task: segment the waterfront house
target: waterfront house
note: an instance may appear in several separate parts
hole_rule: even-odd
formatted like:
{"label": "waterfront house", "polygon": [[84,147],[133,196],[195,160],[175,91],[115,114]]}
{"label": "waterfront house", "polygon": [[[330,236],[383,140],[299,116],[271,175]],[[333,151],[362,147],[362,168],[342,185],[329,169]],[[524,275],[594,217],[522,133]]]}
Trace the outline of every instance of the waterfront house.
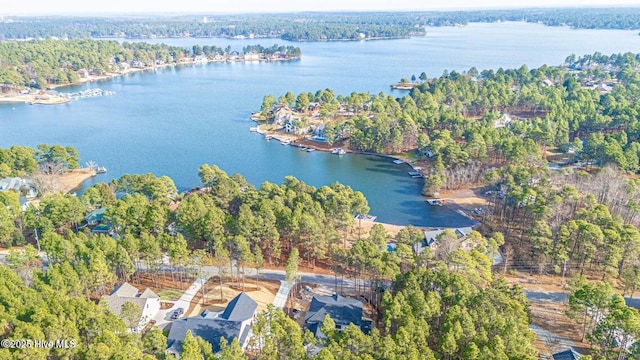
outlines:
{"label": "waterfront house", "polygon": [[259,61],[260,59],[260,54],[255,52],[252,52],[244,54],[244,60],[247,61]]}
{"label": "waterfront house", "polygon": [[114,228],[111,224],[105,223],[103,223],[96,226],[92,229],[91,230],[91,234],[96,235],[102,234],[107,235],[114,235]]}
{"label": "waterfront house", "polygon": [[77,69],[77,74],[78,74],[80,78],[87,78],[89,75],[89,71],[86,69],[79,69],[78,71]]}
{"label": "waterfront house", "polygon": [[18,193],[23,195],[27,198],[35,198],[37,195],[37,190],[34,183],[30,180],[25,179],[16,177],[8,177],[6,178],[0,179],[0,191],[8,191],[12,190]]}
{"label": "waterfront house", "polygon": [[319,138],[325,138],[325,125],[324,123],[317,125],[313,132],[314,137]]}
{"label": "waterfront house", "polygon": [[336,294],[330,296],[323,296],[315,295],[312,299],[310,306],[305,318],[304,327],[308,329],[319,338],[324,336],[320,329],[326,315],[329,315],[335,323],[336,330],[342,331],[347,328],[349,324],[353,324],[359,327],[363,326],[363,305],[362,301],[356,299],[346,298]]}
{"label": "waterfront house", "polygon": [[87,224],[91,226],[98,225],[102,220],[104,213],[106,210],[105,206],[101,208],[97,209],[96,209],[92,211],[85,216],[85,220]]}
{"label": "waterfront house", "polygon": [[208,62],[208,59],[206,55],[199,55],[194,57],[194,63],[197,64],[203,64]]}
{"label": "waterfront house", "polygon": [[445,228],[426,230],[424,232],[424,238],[422,242],[414,244],[414,252],[421,253],[427,247],[434,250],[439,246],[440,235],[447,230],[451,230],[457,238],[457,242],[456,246],[463,249],[467,251],[471,251],[474,246],[470,241],[466,241],[469,234],[473,231],[472,227],[462,227],[460,228]]}
{"label": "waterfront house", "polygon": [[274,113],[274,119],[273,124],[281,126],[285,126],[286,123],[292,120],[293,116],[293,111],[287,106],[279,106]]}
{"label": "waterfront house", "polygon": [[109,295],[105,295],[102,299],[107,305],[109,310],[116,315],[120,316],[124,304],[128,302],[133,303],[141,309],[141,316],[138,325],[133,331],[137,332],[141,331],[146,325],[160,309],[160,299],[158,295],[150,289],[148,288],[141,292],[135,287],[126,282],[115,288]]}
{"label": "waterfront house", "polygon": [[30,200],[25,197],[21,197],[23,196],[19,197],[20,208],[22,212],[25,212],[30,204]]}
{"label": "waterfront house", "polygon": [[188,331],[191,331],[193,336],[199,336],[211,344],[215,354],[220,351],[219,341],[223,337],[230,343],[235,338],[239,339],[239,344],[243,349],[247,346],[250,335],[251,327],[257,307],[257,303],[243,292],[231,300],[223,312],[219,313],[206,310],[199,316],[183,318],[173,322],[167,340],[167,348],[166,352],[173,355],[178,359],[182,349],[182,343]]}
{"label": "waterfront house", "polygon": [[308,110],[311,112],[316,112],[320,110],[320,104],[317,102],[310,102],[309,107],[308,105]]}
{"label": "waterfront house", "polygon": [[294,132],[295,128],[294,124],[292,119],[289,119],[285,124],[285,132],[290,133]]}

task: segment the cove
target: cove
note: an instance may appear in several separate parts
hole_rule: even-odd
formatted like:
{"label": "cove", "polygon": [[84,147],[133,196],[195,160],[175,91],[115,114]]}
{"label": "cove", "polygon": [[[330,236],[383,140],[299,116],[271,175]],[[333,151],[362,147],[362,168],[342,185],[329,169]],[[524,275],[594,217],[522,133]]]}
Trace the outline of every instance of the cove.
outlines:
{"label": "cove", "polygon": [[[426,37],[385,41],[306,43],[287,43],[301,48],[303,59],[286,63],[225,63],[160,69],[58,90],[72,92],[95,87],[116,92],[113,96],[88,98],[57,106],[0,105],[0,146],[23,145],[34,146],[40,143],[71,145],[76,147],[85,161],[92,160],[108,168],[109,172],[85,183],[84,187],[129,173],[151,173],[170,176],[181,191],[198,186],[197,168],[204,163],[215,164],[230,174],[238,172],[257,187],[264,181],[280,183],[286,175],[292,175],[316,187],[338,181],[364,193],[374,214],[379,221],[403,225],[434,226],[466,226],[469,220],[446,208],[430,207],[420,195],[422,181],[407,176],[408,166],[394,164],[385,157],[351,155],[339,156],[317,152],[308,153],[274,142],[266,142],[260,135],[247,131],[253,124],[249,119],[250,113],[259,109],[263,96],[330,88],[337,94],[348,94],[353,91],[390,93],[389,85],[405,77],[425,71],[429,77],[439,76],[445,69],[463,71],[475,66],[479,70],[527,66],[532,68],[545,64],[560,65],[571,52],[580,55],[599,51],[605,54],[640,50],[640,38],[635,31],[599,30],[576,30],[521,23],[500,23],[429,29]],[[277,39],[230,40],[229,39],[153,39],[173,45],[190,46],[194,44],[224,46],[239,50],[245,45],[285,43]],[[392,92],[400,97],[402,92]]]}

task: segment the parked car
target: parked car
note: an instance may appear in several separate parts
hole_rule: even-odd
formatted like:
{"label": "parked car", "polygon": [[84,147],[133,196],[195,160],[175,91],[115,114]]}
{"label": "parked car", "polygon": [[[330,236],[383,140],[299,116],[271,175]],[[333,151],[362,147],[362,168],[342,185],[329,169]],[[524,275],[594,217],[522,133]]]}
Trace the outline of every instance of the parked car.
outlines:
{"label": "parked car", "polygon": [[174,310],[170,318],[173,320],[175,320],[179,318],[184,312],[184,310],[183,308],[179,308],[175,310]]}

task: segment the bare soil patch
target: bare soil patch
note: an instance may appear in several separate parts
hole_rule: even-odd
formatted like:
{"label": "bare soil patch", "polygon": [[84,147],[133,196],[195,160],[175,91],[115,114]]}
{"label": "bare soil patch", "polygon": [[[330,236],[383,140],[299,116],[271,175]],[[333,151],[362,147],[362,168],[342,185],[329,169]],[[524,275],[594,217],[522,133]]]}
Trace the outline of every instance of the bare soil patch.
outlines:
{"label": "bare soil patch", "polygon": [[195,278],[188,276],[183,276],[183,281],[180,281],[177,275],[172,279],[170,275],[160,275],[155,281],[152,277],[152,274],[148,273],[142,273],[133,275],[129,283],[137,288],[141,291],[144,291],[144,289],[149,288],[157,293],[161,292],[163,290],[175,290],[183,292],[195,281]]}
{"label": "bare soil patch", "polygon": [[562,277],[546,275],[537,275],[526,272],[514,272],[504,275],[505,279],[509,284],[513,285],[517,284],[524,289],[530,291],[557,292],[564,292],[568,291],[566,285],[562,285],[568,281],[566,277],[563,284]]}
{"label": "bare soil patch", "polygon": [[[222,289],[222,298],[221,293],[219,279],[218,277],[212,277],[207,282],[204,289],[204,301],[202,289],[195,295],[185,316],[193,316],[201,313],[206,309],[216,312],[223,311],[229,301],[243,291],[241,283],[237,283],[223,282]],[[274,281],[258,281],[257,287],[255,281],[247,280],[244,287],[244,292],[255,301],[258,303],[258,312],[266,309],[268,304],[272,304],[280,286],[280,282]]]}
{"label": "bare soil patch", "polygon": [[[548,302],[531,302],[530,307],[532,323],[541,327],[555,335],[571,340],[575,343],[581,353],[585,354],[590,344],[581,341],[581,327],[565,315],[566,305]],[[559,351],[566,350],[566,346],[556,339],[550,338],[543,338],[537,337],[534,345],[541,354],[552,354]]]}
{"label": "bare soil patch", "polygon": [[487,199],[483,197],[482,192],[482,188],[468,188],[470,189],[465,189],[446,191],[440,191],[440,198],[446,199],[445,201],[445,205],[448,203],[452,203],[466,209],[473,209],[473,208],[486,206],[488,203]]}
{"label": "bare soil patch", "polygon": [[351,237],[357,237],[360,230],[360,236],[367,237],[371,229],[375,224],[379,224],[383,226],[387,233],[393,238],[397,235],[400,230],[406,226],[404,226],[391,224],[372,221],[357,221],[356,219],[356,224],[353,228],[351,232]]}

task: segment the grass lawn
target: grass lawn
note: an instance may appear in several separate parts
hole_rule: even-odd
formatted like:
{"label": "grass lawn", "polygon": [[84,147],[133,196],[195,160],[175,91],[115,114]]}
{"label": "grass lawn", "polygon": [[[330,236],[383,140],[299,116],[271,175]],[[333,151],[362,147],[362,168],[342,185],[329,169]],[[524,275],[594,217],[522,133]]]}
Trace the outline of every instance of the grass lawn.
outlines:
{"label": "grass lawn", "polygon": [[182,296],[183,292],[179,290],[171,289],[165,289],[167,290],[162,290],[158,292],[158,295],[162,301],[175,301],[179,299]]}

